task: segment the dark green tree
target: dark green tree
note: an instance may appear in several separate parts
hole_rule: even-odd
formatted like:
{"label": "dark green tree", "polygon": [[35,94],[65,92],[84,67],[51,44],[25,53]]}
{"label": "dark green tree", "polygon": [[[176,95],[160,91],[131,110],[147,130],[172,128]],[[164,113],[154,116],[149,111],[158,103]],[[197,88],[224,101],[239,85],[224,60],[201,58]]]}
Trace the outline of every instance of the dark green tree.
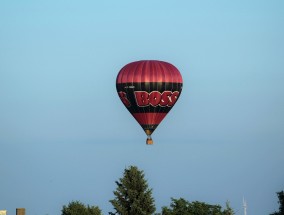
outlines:
{"label": "dark green tree", "polygon": [[154,213],[155,209],[154,200],[152,196],[152,189],[149,188],[147,182],[144,178],[144,172],[139,170],[136,166],[131,166],[125,169],[124,173],[122,178],[115,182],[117,186],[116,190],[113,192],[115,196],[114,200],[110,200],[110,203],[114,206],[115,212],[111,212],[108,214],[113,215],[117,214],[122,215],[150,215]]}
{"label": "dark green tree", "polygon": [[98,206],[90,206],[88,205],[86,206],[82,203],[78,201],[73,201],[69,203],[68,206],[65,206],[64,204],[62,211],[62,215],[102,215],[101,211]]}
{"label": "dark green tree", "polygon": [[279,211],[277,212],[275,212],[269,215],[284,215],[284,193],[282,190],[281,192],[277,192],[278,197],[279,201],[278,199],[279,205]]}
{"label": "dark green tree", "polygon": [[223,212],[224,215],[234,215],[235,214],[233,210],[230,205],[229,201],[226,202],[226,207],[224,211]]}
{"label": "dark green tree", "polygon": [[202,202],[197,201],[191,202],[188,201],[182,198],[178,199],[176,199],[172,198],[172,201],[169,208],[167,207],[163,207],[162,210],[162,215],[233,215],[234,213],[232,209],[230,207],[228,202],[226,208],[227,209],[223,210],[222,211],[222,207],[219,205],[212,205]]}

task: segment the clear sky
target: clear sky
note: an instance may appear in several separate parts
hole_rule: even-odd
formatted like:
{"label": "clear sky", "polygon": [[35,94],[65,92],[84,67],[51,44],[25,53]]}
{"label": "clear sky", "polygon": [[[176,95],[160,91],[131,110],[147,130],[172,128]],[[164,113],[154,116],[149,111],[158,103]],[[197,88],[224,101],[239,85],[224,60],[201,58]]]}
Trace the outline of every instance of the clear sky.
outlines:
{"label": "clear sky", "polygon": [[[284,12],[284,1],[279,0],[201,1],[168,1],[164,0],[124,1],[65,1],[61,0],[39,1],[1,0],[0,6],[0,209],[7,209],[9,215],[15,214],[16,207],[25,207],[29,215],[61,214],[62,206],[73,200],[79,200],[86,204],[98,205],[106,215],[113,207],[108,201],[114,197],[115,182],[122,174],[125,167],[136,165],[144,171],[149,184],[152,188],[158,212],[170,203],[170,197],[182,197],[190,201],[201,201],[224,206],[228,199],[238,215],[242,215],[242,197],[248,201],[248,215],[266,215],[278,209],[276,192],[284,190]],[[170,62],[178,68],[183,76],[184,86],[180,99],[153,135],[154,146],[145,146],[145,133],[124,107],[116,93],[115,81],[118,71],[130,61],[153,59]]]}

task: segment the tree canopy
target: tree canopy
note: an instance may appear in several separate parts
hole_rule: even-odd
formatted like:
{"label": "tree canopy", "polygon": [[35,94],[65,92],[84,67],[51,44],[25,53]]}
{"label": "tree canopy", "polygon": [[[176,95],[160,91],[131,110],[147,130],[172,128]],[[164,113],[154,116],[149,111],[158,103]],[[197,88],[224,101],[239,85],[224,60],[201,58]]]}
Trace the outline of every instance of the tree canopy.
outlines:
{"label": "tree canopy", "polygon": [[85,205],[79,201],[73,201],[69,203],[68,206],[65,206],[64,204],[62,211],[62,215],[102,215],[101,211],[98,206],[93,206]]}
{"label": "tree canopy", "polygon": [[[114,198],[109,201],[112,205],[114,209],[114,212],[109,212],[109,215],[153,215],[156,211],[154,198],[152,196],[152,189],[149,187],[143,171],[138,169],[136,166],[131,166],[124,169],[123,176],[117,181],[115,181],[116,187],[115,192],[113,190]],[[172,197],[170,206],[163,206],[161,213],[157,213],[154,215],[233,215],[235,214],[233,210],[230,206],[229,202],[226,203],[226,207],[224,209],[219,205],[214,205],[203,202],[196,201],[190,202],[182,198],[176,199]],[[85,205],[79,201],[72,201],[66,207],[64,204],[62,211],[62,215],[102,215],[101,209],[97,206],[93,206]],[[283,215],[283,191],[278,194],[280,205],[280,213],[276,212],[270,215]]]}
{"label": "tree canopy", "polygon": [[281,192],[277,192],[278,197],[279,201],[278,199],[279,205],[279,211],[277,212],[275,212],[269,215],[284,215],[284,193],[282,190]]}
{"label": "tree canopy", "polygon": [[172,203],[171,201],[170,207],[164,207],[163,206],[161,215],[233,215],[234,213],[230,206],[228,202],[226,204],[226,209],[222,211],[222,207],[219,205],[212,205],[202,202],[197,201],[191,202],[188,201],[182,198],[177,199],[173,198],[172,199]]}
{"label": "tree canopy", "polygon": [[117,214],[122,215],[152,215],[155,211],[154,199],[152,196],[152,189],[149,188],[147,182],[144,177],[144,172],[140,170],[135,166],[131,166],[125,169],[124,173],[122,178],[115,182],[117,186],[116,190],[114,192],[115,198],[110,201],[114,208],[115,209],[115,213],[110,212],[111,215]]}

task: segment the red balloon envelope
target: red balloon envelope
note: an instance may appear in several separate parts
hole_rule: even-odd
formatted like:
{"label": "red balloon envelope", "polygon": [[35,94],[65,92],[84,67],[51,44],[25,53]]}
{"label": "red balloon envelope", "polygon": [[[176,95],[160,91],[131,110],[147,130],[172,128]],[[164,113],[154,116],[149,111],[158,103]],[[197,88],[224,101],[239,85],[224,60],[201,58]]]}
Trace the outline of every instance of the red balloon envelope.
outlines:
{"label": "red balloon envelope", "polygon": [[119,71],[116,81],[116,86],[119,97],[125,106],[141,126],[147,135],[148,137],[146,143],[149,144],[153,144],[151,137],[151,135],[157,127],[174,105],[178,99],[181,93],[183,83],[181,74],[176,67],[169,63],[155,60],[143,60],[141,61],[133,62],[126,65]]}

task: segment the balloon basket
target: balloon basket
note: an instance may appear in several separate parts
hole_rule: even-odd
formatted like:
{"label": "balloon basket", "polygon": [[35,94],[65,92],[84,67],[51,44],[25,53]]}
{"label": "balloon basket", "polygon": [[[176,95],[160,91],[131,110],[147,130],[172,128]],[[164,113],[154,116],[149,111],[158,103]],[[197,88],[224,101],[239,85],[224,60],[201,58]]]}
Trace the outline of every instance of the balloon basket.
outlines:
{"label": "balloon basket", "polygon": [[146,143],[148,145],[153,145],[153,140],[151,138],[147,138]]}

